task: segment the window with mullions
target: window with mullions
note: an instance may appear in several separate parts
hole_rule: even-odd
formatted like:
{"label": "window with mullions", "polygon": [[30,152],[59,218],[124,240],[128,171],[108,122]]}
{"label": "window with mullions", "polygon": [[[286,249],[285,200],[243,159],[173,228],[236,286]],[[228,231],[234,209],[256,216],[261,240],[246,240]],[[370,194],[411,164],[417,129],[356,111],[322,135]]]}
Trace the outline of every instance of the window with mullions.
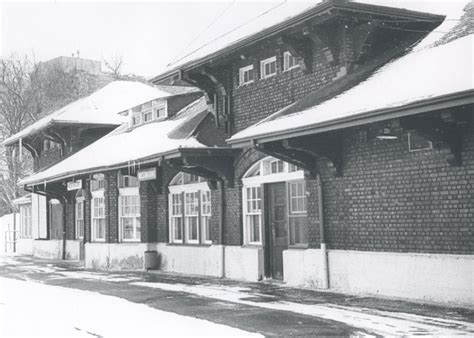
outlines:
{"label": "window with mullions", "polygon": [[105,178],[104,174],[94,174],[92,179],[90,183],[90,190],[92,191],[96,191],[103,190],[105,187]]}
{"label": "window with mullions", "polygon": [[105,202],[103,196],[93,196],[91,202],[92,208],[91,212],[92,224],[92,241],[105,241]]}
{"label": "window with mullions", "polygon": [[247,234],[247,242],[250,244],[261,244],[262,212],[261,214],[262,206],[262,187],[257,186],[253,187],[247,187],[245,190],[245,194],[244,199],[245,203],[244,207],[245,219],[245,223],[248,229]]}
{"label": "window with mullions", "polygon": [[288,229],[289,236],[288,241],[289,246],[306,246],[308,241],[307,228],[307,212],[306,191],[304,177],[304,171],[296,166],[272,157],[266,157],[250,167],[242,179],[243,186],[242,190],[243,206],[244,240],[244,244],[257,245],[262,245],[263,241],[262,236],[264,219],[262,213],[262,207],[264,203],[263,189],[264,185],[279,182],[286,182],[287,200],[287,209]]}
{"label": "window with mullions", "polygon": [[239,86],[240,86],[254,82],[254,74],[253,65],[248,65],[248,66],[240,68],[239,71]]}
{"label": "window with mullions", "polygon": [[20,237],[23,238],[32,238],[32,208],[31,204],[20,205],[20,214],[21,218],[20,227]]}
{"label": "window with mullions", "polygon": [[303,180],[298,182],[288,182],[289,215],[289,232],[290,236],[289,241],[289,245],[307,245],[308,241],[307,224],[307,206],[305,182]]}
{"label": "window with mullions", "polygon": [[75,215],[76,235],[76,239],[83,239],[84,235],[84,198],[76,198],[75,209]]}
{"label": "window with mullions", "polygon": [[210,219],[212,215],[211,206],[211,193],[207,184],[204,179],[198,176],[185,173],[178,173],[169,185],[169,217],[170,239],[170,243],[208,244],[212,244],[210,237]]}
{"label": "window with mullions", "polygon": [[261,74],[260,78],[263,79],[270,77],[276,74],[277,72],[277,67],[276,56],[273,56],[273,57],[263,60],[260,63],[260,74]]}
{"label": "window with mullions", "polygon": [[125,194],[121,192],[119,198],[119,214],[120,232],[122,241],[140,241],[141,236],[140,209],[140,197],[138,193],[138,189],[133,189],[137,191],[129,194]]}

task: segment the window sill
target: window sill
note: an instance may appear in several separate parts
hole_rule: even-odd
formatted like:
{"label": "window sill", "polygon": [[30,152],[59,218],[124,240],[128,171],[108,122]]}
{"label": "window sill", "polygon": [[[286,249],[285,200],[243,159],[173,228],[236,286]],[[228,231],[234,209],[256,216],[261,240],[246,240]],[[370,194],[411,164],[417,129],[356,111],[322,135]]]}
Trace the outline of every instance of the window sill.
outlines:
{"label": "window sill", "polygon": [[290,245],[289,244],[288,249],[292,249],[301,250],[308,249],[308,244],[303,244],[299,245]]}
{"label": "window sill", "polygon": [[189,243],[167,243],[167,246],[171,246],[192,247],[208,247],[212,246],[212,243],[207,244],[205,243],[195,243],[197,244]]}

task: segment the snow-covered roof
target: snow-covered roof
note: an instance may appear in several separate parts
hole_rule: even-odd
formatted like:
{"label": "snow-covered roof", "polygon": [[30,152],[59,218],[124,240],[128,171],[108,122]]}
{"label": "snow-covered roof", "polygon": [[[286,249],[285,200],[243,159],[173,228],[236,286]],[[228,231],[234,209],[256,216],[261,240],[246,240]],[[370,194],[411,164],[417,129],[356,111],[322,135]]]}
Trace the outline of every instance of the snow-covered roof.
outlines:
{"label": "snow-covered roof", "polygon": [[17,140],[36,133],[54,124],[88,124],[111,125],[118,125],[124,122],[126,118],[118,114],[119,113],[143,103],[156,99],[187,93],[191,91],[197,91],[192,87],[179,87],[170,89],[169,86],[162,86],[156,87],[136,81],[114,81],[86,97],[82,98],[63,107],[42,118],[19,132],[2,141],[4,145],[11,144]]}
{"label": "snow-covered roof", "polygon": [[447,43],[413,51],[405,56],[386,64],[364,81],[337,96],[311,107],[296,111],[290,106],[262,121],[232,136],[227,142],[234,144],[243,144],[252,140],[259,141],[278,135],[295,135],[304,131],[319,132],[340,128],[349,121],[359,121],[358,124],[366,123],[364,119],[376,116],[381,119],[390,118],[388,112],[406,109],[405,113],[410,113],[407,107],[457,95],[465,95],[474,103],[474,79],[473,58],[474,34],[470,34]]}
{"label": "snow-covered roof", "polygon": [[166,77],[181,68],[213,57],[227,49],[239,48],[259,37],[265,36],[272,33],[274,29],[287,24],[291,27],[292,21],[304,16],[311,12],[318,13],[333,5],[340,6],[350,6],[356,9],[365,5],[374,5],[387,7],[387,12],[392,11],[401,15],[422,15],[426,13],[440,15],[450,15],[451,11],[462,10],[463,6],[448,6],[449,1],[419,0],[421,1],[405,0],[334,0],[329,1],[313,0],[291,1],[267,2],[266,6],[258,7],[262,10],[258,13],[253,10],[245,11],[239,11],[237,16],[232,8],[222,13],[216,21],[212,23],[212,29],[208,29],[205,33],[195,39],[177,59],[172,61],[164,71],[154,79]]}
{"label": "snow-covered roof", "polygon": [[[181,110],[171,119],[159,122],[152,122],[130,130],[126,124],[120,127],[92,144],[51,167],[21,180],[18,184],[27,185],[43,183],[76,176],[81,174],[122,167],[135,163],[144,163],[148,160],[156,160],[158,156],[163,156],[183,148],[207,148],[197,140],[192,134],[208,113],[205,98],[200,98]],[[189,131],[185,134],[181,130]]]}

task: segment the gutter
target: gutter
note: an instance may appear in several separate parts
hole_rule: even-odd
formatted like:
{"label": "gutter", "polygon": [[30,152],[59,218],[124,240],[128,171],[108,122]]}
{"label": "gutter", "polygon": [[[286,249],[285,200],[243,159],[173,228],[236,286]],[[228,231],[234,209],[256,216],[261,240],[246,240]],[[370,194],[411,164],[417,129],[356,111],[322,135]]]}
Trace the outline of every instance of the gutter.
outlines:
{"label": "gutter", "polygon": [[303,136],[352,127],[386,120],[396,118],[419,114],[431,111],[474,103],[474,89],[441,96],[424,100],[417,101],[407,105],[391,108],[384,108],[350,116],[343,117],[317,124],[301,126],[290,130],[284,130],[276,132],[268,132],[253,136],[249,136],[233,140],[228,138],[226,141],[232,148],[250,147],[254,142],[261,143],[265,143],[278,140]]}
{"label": "gutter", "polygon": [[329,289],[329,278],[328,259],[328,255],[327,251],[325,231],[324,216],[324,204],[323,185],[321,177],[319,173],[317,175],[318,201],[319,222],[320,238],[321,257],[322,279],[322,289]]}

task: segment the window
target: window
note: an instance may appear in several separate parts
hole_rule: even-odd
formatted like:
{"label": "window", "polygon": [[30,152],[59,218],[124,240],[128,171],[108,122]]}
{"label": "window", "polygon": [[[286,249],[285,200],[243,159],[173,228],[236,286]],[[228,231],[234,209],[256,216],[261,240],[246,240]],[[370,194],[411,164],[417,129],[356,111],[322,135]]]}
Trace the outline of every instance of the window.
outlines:
{"label": "window", "polygon": [[199,218],[198,220],[199,212],[199,192],[190,192],[185,194],[185,226],[186,242],[191,243],[199,243]]}
{"label": "window", "polygon": [[289,245],[305,245],[308,243],[307,224],[307,213],[306,190],[304,181],[297,182],[288,182],[289,202],[289,235]]}
{"label": "window", "polygon": [[165,102],[158,100],[154,100],[152,104],[154,118],[158,119],[165,118],[167,115],[166,102]]}
{"label": "window", "polygon": [[262,202],[262,188],[257,186],[255,187],[249,187],[245,189],[245,194],[244,198],[245,204],[244,209],[245,215],[245,221],[248,231],[247,230],[248,236],[247,241],[251,244],[261,244],[261,223],[262,214],[261,216]]}
{"label": "window", "polygon": [[83,239],[84,235],[84,200],[85,199],[81,198],[80,199],[76,199],[75,208],[75,222],[76,228],[75,226],[76,232],[76,239]]}
{"label": "window", "polygon": [[417,135],[416,133],[412,133],[408,132],[408,141],[409,151],[411,152],[423,150],[429,150],[433,149],[433,145],[431,141],[428,141],[421,136]]}
{"label": "window", "polygon": [[153,117],[152,111],[148,111],[143,113],[143,121],[144,123],[147,122],[151,121]]}
{"label": "window", "polygon": [[283,54],[284,58],[283,70],[286,71],[295,68],[299,66],[296,58],[289,52],[286,52]]}
{"label": "window", "polygon": [[21,238],[32,238],[32,209],[31,204],[20,205],[20,214],[21,218],[20,225],[20,232]]}
{"label": "window", "polygon": [[243,203],[244,238],[245,244],[258,245],[262,245],[262,236],[264,220],[262,213],[262,207],[264,202],[263,191],[264,184],[279,182],[287,182],[286,195],[287,205],[288,227],[289,238],[288,239],[288,245],[297,246],[307,245],[307,230],[306,191],[304,177],[304,171],[294,165],[272,157],[266,157],[253,165],[246,173],[242,179],[243,187],[242,191]]}
{"label": "window", "polygon": [[93,178],[90,183],[90,190],[92,191],[96,191],[103,190],[105,187],[105,178],[104,174],[95,174],[93,177]]}
{"label": "window", "polygon": [[170,243],[208,244],[212,244],[210,236],[210,220],[212,215],[211,206],[211,193],[207,184],[203,178],[198,176],[186,173],[179,173],[172,181],[169,186],[170,193],[169,198],[169,209]]}
{"label": "window", "polygon": [[118,187],[121,188],[139,187],[139,181],[138,181],[137,177],[131,175],[127,175],[120,173],[118,173]]}
{"label": "window", "polygon": [[210,218],[212,213],[211,210],[211,198],[210,191],[206,190],[208,191],[202,191],[201,194],[201,222],[203,231],[202,232],[202,241],[205,243],[212,243],[210,235]]}
{"label": "window", "polygon": [[92,207],[91,213],[92,221],[92,241],[105,241],[105,205],[103,196],[99,197],[94,195],[91,201]]}
{"label": "window", "polygon": [[183,193],[176,193],[174,194],[170,194],[170,223],[171,243],[183,243],[183,218],[182,197]]}
{"label": "window", "polygon": [[120,191],[119,202],[119,222],[120,226],[121,238],[124,241],[140,241],[141,236],[140,211],[140,197],[137,188],[133,188],[127,195],[127,192]]}
{"label": "window", "polygon": [[277,72],[276,56],[260,61],[260,74],[261,74],[260,78],[263,79],[270,77],[276,74]]}
{"label": "window", "polygon": [[251,83],[255,80],[254,79],[253,65],[251,65],[244,67],[240,68],[239,73],[239,84],[240,86]]}
{"label": "window", "polygon": [[270,171],[272,174],[281,173],[284,171],[284,162],[280,160],[275,160],[270,162]]}

